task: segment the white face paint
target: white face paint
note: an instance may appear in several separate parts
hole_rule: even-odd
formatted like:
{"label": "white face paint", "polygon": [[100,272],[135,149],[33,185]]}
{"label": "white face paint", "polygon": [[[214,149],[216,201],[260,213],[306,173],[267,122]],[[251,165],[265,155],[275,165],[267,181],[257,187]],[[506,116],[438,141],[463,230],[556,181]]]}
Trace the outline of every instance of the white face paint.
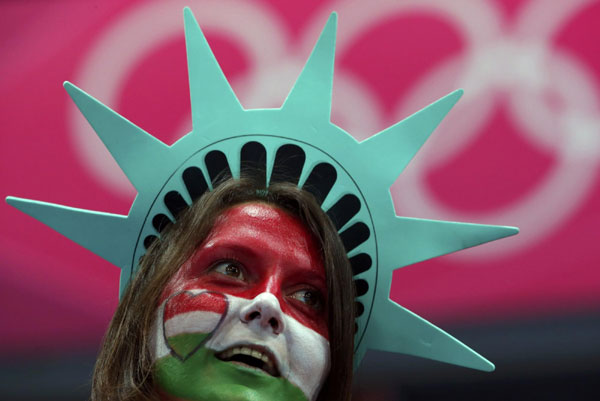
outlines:
{"label": "white face paint", "polygon": [[212,399],[315,400],[330,370],[330,356],[327,325],[325,276],[320,257],[310,235],[297,219],[278,209],[262,204],[245,204],[229,209],[218,220],[210,235],[189,261],[185,263],[166,288],[158,311],[155,344],[155,376],[160,387],[169,395],[191,400]]}

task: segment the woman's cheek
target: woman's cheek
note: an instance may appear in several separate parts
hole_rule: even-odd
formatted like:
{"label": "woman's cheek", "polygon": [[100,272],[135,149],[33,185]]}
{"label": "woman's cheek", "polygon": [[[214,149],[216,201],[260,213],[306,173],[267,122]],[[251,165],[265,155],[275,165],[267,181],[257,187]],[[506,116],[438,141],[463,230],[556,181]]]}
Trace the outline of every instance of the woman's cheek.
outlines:
{"label": "woman's cheek", "polygon": [[312,309],[306,305],[299,305],[301,301],[287,300],[281,303],[283,312],[296,320],[300,323],[310,328],[328,340],[329,338],[327,311],[325,307],[319,310]]}

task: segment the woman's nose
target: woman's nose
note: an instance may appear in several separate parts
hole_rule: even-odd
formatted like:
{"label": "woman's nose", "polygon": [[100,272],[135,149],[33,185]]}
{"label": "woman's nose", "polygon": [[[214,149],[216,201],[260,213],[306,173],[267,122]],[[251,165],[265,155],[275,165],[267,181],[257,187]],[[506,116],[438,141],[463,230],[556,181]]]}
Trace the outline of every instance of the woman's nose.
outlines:
{"label": "woman's nose", "polygon": [[251,322],[255,322],[259,324],[261,328],[271,330],[275,334],[280,334],[285,330],[283,315],[278,299],[271,293],[264,292],[258,295],[247,305],[240,310],[240,319],[245,323],[250,324]]}

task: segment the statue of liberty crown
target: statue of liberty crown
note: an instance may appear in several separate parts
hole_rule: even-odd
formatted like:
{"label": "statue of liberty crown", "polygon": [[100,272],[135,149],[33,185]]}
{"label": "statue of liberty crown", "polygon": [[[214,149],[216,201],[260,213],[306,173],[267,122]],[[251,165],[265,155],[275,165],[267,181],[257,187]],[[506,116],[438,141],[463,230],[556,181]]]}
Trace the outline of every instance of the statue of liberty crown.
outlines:
{"label": "statue of liberty crown", "polygon": [[493,364],[448,334],[389,299],[392,274],[395,269],[518,233],[517,228],[409,218],[396,215],[389,188],[462,94],[461,89],[453,92],[398,123],[360,142],[330,121],[337,14],[331,15],[296,83],[281,108],[244,110],[230,87],[191,11],[186,7],[184,15],[193,130],[171,146],[166,145],[70,83],[63,86],[111,153],[138,193],[127,216],[80,209],[8,196],[7,202],[120,268],[120,295],[138,269],[138,261],[166,224],[176,221],[178,213],[206,191],[224,171],[237,179],[247,166],[261,165],[266,172],[265,185],[283,176],[312,193],[335,224],[346,249],[353,270],[356,294],[355,368],[369,349],[408,354],[487,371],[495,369]]}

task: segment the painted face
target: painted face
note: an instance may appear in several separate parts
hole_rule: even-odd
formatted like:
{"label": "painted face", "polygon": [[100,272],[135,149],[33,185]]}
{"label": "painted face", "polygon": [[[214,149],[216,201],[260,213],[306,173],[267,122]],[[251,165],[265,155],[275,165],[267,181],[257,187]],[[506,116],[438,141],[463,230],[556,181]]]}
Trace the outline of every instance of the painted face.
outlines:
{"label": "painted face", "polygon": [[247,203],[231,207],[219,217],[209,236],[171,280],[163,294],[158,311],[155,342],[155,380],[166,399],[209,400],[315,400],[329,371],[330,359],[327,322],[327,295],[325,273],[317,245],[308,231],[298,219],[277,208],[261,203]]}

